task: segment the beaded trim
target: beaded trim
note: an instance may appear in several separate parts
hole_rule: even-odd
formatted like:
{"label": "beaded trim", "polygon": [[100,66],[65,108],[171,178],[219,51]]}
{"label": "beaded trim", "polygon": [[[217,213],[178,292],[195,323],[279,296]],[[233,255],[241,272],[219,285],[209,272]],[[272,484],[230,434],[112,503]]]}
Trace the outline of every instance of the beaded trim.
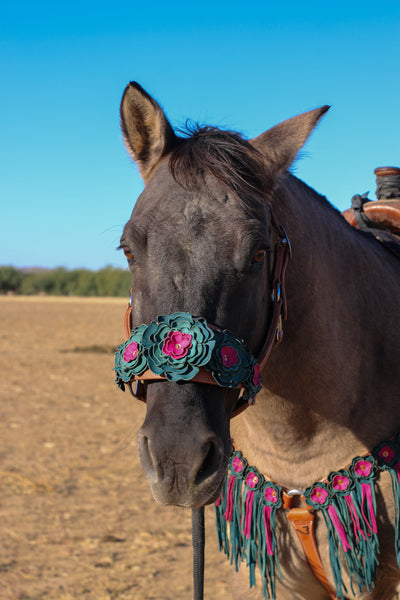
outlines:
{"label": "beaded trim", "polygon": [[[366,588],[369,592],[374,586],[379,553],[379,545],[376,512],[375,483],[381,471],[386,470],[391,478],[395,512],[394,522],[395,534],[395,551],[400,568],[400,433],[390,440],[385,441],[364,456],[356,457],[347,468],[331,473],[325,481],[318,481],[304,491],[304,499],[311,508],[320,512],[327,528],[329,546],[330,564],[338,598],[344,600],[344,595],[349,593],[343,581],[342,570],[344,562],[350,576],[350,590],[355,597],[357,589],[360,593]],[[224,486],[220,497],[216,503],[216,524],[220,550],[223,550],[237,570],[242,562],[246,562],[249,569],[250,588],[255,584],[255,568],[257,563],[261,574],[263,595],[266,600],[275,600],[275,582],[277,574],[282,581],[279,563],[275,526],[276,511],[282,507],[282,487],[266,479],[255,467],[249,466],[242,454],[237,450],[232,453]]]}

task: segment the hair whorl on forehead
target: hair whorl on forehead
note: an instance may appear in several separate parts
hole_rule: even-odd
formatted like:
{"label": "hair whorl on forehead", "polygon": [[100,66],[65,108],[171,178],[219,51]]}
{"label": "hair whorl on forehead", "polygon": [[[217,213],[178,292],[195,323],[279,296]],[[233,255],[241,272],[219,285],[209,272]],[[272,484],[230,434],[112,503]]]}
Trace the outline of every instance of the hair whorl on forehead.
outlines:
{"label": "hair whorl on forehead", "polygon": [[209,126],[201,127],[197,124],[187,122],[185,130],[178,132],[186,136],[180,138],[178,144],[173,150],[170,157],[170,167],[174,178],[179,184],[188,189],[195,189],[204,183],[204,178],[208,172],[244,201],[250,197],[265,200],[269,188],[266,167],[261,155],[251,144],[238,133]]}

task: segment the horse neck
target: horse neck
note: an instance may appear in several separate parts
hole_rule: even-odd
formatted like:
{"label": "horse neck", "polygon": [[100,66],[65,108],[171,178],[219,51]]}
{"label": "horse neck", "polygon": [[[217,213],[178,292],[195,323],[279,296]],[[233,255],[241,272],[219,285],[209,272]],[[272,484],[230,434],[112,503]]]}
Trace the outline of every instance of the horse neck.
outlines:
{"label": "horse neck", "polygon": [[233,423],[233,436],[239,447],[243,447],[271,477],[283,483],[281,473],[285,473],[288,485],[304,485],[312,479],[324,476],[329,470],[342,467],[354,456],[368,450],[394,432],[393,427],[400,422],[400,409],[398,401],[400,352],[397,332],[396,311],[399,294],[399,264],[383,249],[367,236],[353,230],[328,203],[296,178],[289,176],[276,194],[273,209],[278,221],[284,225],[293,247],[293,258],[287,270],[287,288],[288,318],[285,324],[283,341],[273,352],[263,374],[265,384],[255,406],[246,411],[240,424]]}

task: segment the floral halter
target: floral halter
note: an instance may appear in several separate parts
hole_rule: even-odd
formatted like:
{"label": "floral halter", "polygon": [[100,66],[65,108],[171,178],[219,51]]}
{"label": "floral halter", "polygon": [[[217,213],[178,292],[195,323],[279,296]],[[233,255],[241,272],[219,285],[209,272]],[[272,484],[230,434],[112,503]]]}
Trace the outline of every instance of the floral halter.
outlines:
{"label": "floral halter", "polygon": [[133,329],[129,338],[118,348],[115,359],[116,382],[121,389],[135,376],[139,376],[148,369],[155,375],[160,375],[171,381],[188,381],[194,378],[202,366],[211,373],[213,380],[220,386],[232,388],[244,387],[243,399],[251,401],[261,388],[262,380],[260,368],[256,360],[247,349],[245,343],[229,331],[210,327],[204,318],[194,317],[185,312],[177,312],[170,315],[160,316],[148,325],[141,325]]}

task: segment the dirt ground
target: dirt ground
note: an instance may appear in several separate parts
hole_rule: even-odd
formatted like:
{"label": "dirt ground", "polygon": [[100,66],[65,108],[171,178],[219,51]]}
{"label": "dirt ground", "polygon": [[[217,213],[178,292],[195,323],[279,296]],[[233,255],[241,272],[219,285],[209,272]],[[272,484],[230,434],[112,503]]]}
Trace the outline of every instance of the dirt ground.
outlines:
{"label": "dirt ground", "polygon": [[[136,433],[144,418],[145,406],[118,390],[114,383],[112,349],[123,340],[121,321],[126,301],[119,299],[27,298],[2,296],[0,303],[0,600],[180,600],[192,598],[192,581],[191,514],[189,510],[158,506],[153,500],[140,467],[136,447]],[[206,509],[206,599],[226,600],[230,598],[230,568],[223,556],[218,553],[213,506]]]}

